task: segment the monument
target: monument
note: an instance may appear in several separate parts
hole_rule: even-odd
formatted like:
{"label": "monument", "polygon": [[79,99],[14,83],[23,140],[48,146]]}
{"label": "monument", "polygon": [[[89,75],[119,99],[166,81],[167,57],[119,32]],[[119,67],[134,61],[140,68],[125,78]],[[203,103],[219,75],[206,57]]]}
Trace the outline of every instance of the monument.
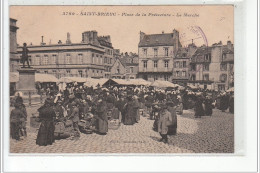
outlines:
{"label": "monument", "polygon": [[[21,60],[23,65],[19,70],[18,68],[19,75],[19,79],[17,89],[17,91],[19,91],[23,93],[23,99],[25,104],[29,103],[30,104],[36,103],[40,102],[40,95],[37,94],[37,91],[35,87],[35,74],[36,70],[31,67],[29,63],[29,57],[28,55],[29,51],[25,42],[23,45],[22,57]],[[27,67],[25,66],[25,62],[27,62]]]}

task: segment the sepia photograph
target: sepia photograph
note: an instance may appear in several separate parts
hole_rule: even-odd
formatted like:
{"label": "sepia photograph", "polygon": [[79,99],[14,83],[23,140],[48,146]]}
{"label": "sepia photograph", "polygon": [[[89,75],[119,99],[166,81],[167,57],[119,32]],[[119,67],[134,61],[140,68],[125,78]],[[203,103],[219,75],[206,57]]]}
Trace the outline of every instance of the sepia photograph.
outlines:
{"label": "sepia photograph", "polygon": [[177,154],[206,153],[235,154],[234,119],[236,112],[234,108],[235,78],[234,71],[235,53],[234,46],[234,5],[202,5],[106,6],[32,6],[11,5],[9,9],[9,101],[9,141],[9,154],[35,154],[39,153],[70,154],[89,154],[93,153],[112,154]]}

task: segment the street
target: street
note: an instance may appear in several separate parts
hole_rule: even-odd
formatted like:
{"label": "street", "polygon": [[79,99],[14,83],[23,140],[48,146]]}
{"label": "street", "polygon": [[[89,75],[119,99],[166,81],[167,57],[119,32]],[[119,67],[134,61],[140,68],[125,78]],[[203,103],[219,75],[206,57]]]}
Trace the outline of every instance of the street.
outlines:
{"label": "street", "polygon": [[[194,118],[194,114],[193,110],[185,110],[183,115],[178,115],[178,122],[177,135],[173,136],[169,136],[169,144],[159,143],[160,135],[156,132],[152,130],[152,127],[154,120],[150,120],[146,117],[141,117],[140,122],[132,126],[121,125],[121,127],[117,130],[109,130],[108,135],[88,134],[81,133],[80,139],[76,140],[64,139],[58,140],[57,139],[53,145],[41,146],[36,145],[37,130],[29,127],[29,122],[27,122],[28,134],[27,138],[21,141],[10,139],[10,153],[234,153],[234,114],[226,113],[214,108],[212,117],[206,116],[199,118]],[[28,115],[31,115],[31,113],[36,112],[38,107],[32,107],[27,109]]]}

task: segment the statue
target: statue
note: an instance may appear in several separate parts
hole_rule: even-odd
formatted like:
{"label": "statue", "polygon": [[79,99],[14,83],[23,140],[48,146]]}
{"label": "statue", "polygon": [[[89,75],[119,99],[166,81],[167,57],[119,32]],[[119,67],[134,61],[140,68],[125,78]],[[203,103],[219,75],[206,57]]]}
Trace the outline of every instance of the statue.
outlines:
{"label": "statue", "polygon": [[27,64],[30,69],[29,60],[29,56],[28,55],[29,51],[27,47],[27,45],[25,42],[23,45],[22,56],[21,60],[23,64],[23,69],[25,66],[25,61],[27,61]]}

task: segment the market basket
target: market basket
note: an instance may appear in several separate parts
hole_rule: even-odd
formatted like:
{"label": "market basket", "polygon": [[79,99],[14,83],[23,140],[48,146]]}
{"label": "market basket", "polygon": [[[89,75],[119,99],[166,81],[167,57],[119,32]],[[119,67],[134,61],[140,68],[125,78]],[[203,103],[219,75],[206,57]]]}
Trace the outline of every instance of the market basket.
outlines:
{"label": "market basket", "polygon": [[120,125],[120,121],[118,119],[115,119],[108,121],[108,129],[115,130],[119,129]]}

